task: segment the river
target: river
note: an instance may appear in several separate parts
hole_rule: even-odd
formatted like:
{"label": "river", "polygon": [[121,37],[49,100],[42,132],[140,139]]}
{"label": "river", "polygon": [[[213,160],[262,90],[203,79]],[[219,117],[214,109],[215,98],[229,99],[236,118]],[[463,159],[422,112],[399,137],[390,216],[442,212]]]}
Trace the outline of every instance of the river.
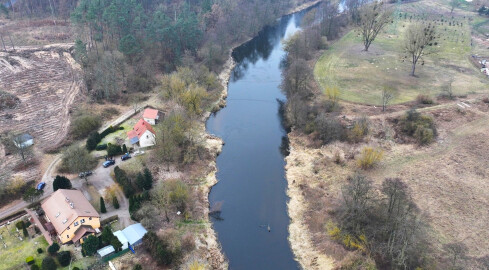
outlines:
{"label": "river", "polygon": [[287,186],[284,168],[285,164],[284,157],[280,149],[286,132],[281,123],[278,99],[286,100],[279,87],[281,80],[281,67],[285,53],[282,47],[282,40],[299,29],[301,19],[305,11],[282,17],[275,26],[265,28],[258,36],[233,51],[233,57],[237,64],[232,73],[228,88],[227,106],[209,118],[206,127],[208,132],[222,138],[225,143],[217,161],[219,183],[213,187],[209,196],[211,205],[222,201],[221,219],[213,219],[213,224],[224,252],[229,261],[230,269],[299,269],[298,263],[294,259],[288,240],[288,230],[289,220],[286,204],[288,200],[286,193]]}

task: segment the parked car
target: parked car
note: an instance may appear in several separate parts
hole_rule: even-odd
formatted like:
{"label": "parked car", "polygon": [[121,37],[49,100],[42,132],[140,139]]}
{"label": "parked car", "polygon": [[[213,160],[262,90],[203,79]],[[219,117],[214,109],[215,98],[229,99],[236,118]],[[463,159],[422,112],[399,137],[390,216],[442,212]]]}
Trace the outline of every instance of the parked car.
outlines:
{"label": "parked car", "polygon": [[128,153],[124,154],[121,158],[122,161],[123,159],[123,161],[131,158],[131,155]]}
{"label": "parked car", "polygon": [[110,166],[115,164],[115,160],[108,160],[103,163],[103,167],[106,168]]}
{"label": "parked car", "polygon": [[37,185],[36,189],[39,190],[43,190],[46,184],[45,182],[41,182]]}
{"label": "parked car", "polygon": [[87,172],[83,172],[79,173],[79,177],[82,178],[92,175],[94,173],[91,171],[85,171]]}

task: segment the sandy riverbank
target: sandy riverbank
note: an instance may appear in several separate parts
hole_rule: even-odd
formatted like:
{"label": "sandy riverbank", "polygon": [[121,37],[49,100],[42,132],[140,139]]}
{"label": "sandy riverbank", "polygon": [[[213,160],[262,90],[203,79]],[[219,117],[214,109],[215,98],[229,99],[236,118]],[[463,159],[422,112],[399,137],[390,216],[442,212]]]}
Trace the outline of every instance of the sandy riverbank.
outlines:
{"label": "sandy riverbank", "polygon": [[300,143],[300,139],[292,132],[288,134],[290,142],[290,154],[285,158],[286,162],[285,171],[286,169],[286,178],[288,183],[287,194],[290,198],[287,207],[290,219],[289,230],[289,241],[295,257],[303,269],[320,269],[322,270],[333,269],[335,265],[335,261],[331,258],[315,249],[312,241],[312,237],[307,226],[304,221],[307,209],[307,202],[301,190],[300,186],[306,184],[304,180],[304,170],[310,170],[310,166],[314,165],[315,154],[310,152],[315,149],[308,149]]}

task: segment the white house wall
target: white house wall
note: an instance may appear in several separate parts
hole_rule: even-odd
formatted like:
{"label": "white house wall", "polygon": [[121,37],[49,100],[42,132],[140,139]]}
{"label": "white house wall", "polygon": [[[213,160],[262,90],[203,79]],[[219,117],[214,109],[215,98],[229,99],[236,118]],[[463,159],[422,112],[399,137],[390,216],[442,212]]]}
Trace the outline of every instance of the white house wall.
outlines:
{"label": "white house wall", "polygon": [[155,135],[148,130],[147,129],[139,139],[139,143],[140,147],[147,147],[155,145]]}

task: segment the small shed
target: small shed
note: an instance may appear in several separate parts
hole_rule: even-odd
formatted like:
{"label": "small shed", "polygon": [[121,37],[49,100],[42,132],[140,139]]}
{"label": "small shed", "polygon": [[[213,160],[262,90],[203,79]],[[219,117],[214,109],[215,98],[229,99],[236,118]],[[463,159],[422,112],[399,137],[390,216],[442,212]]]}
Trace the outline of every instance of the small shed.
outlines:
{"label": "small shed", "polygon": [[34,139],[30,134],[26,133],[24,133],[14,138],[13,141],[16,147],[19,148],[25,148],[30,146],[34,144]]}
{"label": "small shed", "polygon": [[142,239],[143,237],[147,232],[147,231],[140,223],[136,223],[136,224],[131,225],[122,230],[122,232],[128,241],[131,246],[134,246],[139,244],[142,243]]}
{"label": "small shed", "polygon": [[149,108],[146,108],[143,113],[143,119],[147,122],[152,125],[155,125],[159,119],[159,117],[158,110],[153,109]]}
{"label": "small shed", "polygon": [[113,233],[118,239],[122,244],[122,250],[124,250],[128,248],[128,244],[129,242],[127,238],[125,236],[121,230],[120,230],[118,231],[117,231]]}
{"label": "small shed", "polygon": [[111,245],[107,245],[109,246],[106,246],[98,250],[97,251],[98,255],[102,257],[104,257],[111,254],[115,252],[115,250],[113,246]]}

